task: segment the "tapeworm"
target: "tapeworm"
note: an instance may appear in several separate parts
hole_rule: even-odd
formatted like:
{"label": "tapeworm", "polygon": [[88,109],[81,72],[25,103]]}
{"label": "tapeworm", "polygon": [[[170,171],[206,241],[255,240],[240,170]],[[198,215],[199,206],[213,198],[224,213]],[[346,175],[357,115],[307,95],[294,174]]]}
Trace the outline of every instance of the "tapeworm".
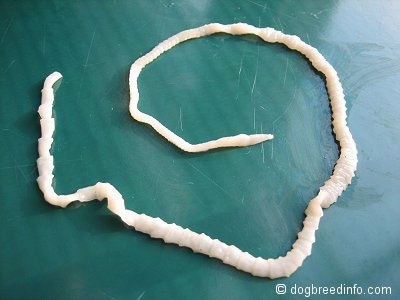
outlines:
{"label": "tapeworm", "polygon": [[255,257],[233,245],[228,245],[203,233],[199,234],[175,224],[169,224],[160,219],[137,213],[125,208],[125,203],[122,196],[112,184],[99,182],[92,186],[79,189],[74,194],[58,195],[52,186],[54,165],[53,157],[50,152],[55,128],[55,121],[52,115],[54,96],[53,85],[63,76],[57,72],[50,74],[44,82],[41,104],[38,109],[42,135],[38,142],[39,157],[37,163],[39,176],[37,181],[46,201],[54,205],[65,207],[73,201],[83,202],[107,199],[109,210],[120,217],[122,221],[136,230],[147,234],[154,238],[161,238],[167,243],[172,243],[215,258],[238,269],[256,276],[274,278],[289,276],[301,266],[306,257],[310,255],[323,210],[335,202],[350,183],[357,167],[357,151],[356,146],[346,122],[346,111],[344,93],[336,71],[315,48],[305,43],[296,35],[288,35],[271,28],[259,28],[243,23],[225,25],[214,23],[181,32],[169,38],[135,61],[131,67],[129,76],[130,102],[129,108],[132,116],[138,121],[151,125],[156,131],[178,147],[188,152],[198,152],[220,147],[231,147],[252,145],[273,138],[269,134],[248,135],[242,134],[194,145],[187,142],[168,129],[154,118],[138,110],[139,94],[137,84],[137,79],[142,69],[167,50],[184,41],[217,33],[236,35],[253,34],[270,43],[280,43],[303,54],[310,61],[314,68],[324,74],[332,111],[332,124],[335,137],[340,146],[340,154],[331,176],[320,189],[316,197],[310,201],[305,211],[305,217],[302,230],[298,233],[298,237],[286,255],[273,259]]}

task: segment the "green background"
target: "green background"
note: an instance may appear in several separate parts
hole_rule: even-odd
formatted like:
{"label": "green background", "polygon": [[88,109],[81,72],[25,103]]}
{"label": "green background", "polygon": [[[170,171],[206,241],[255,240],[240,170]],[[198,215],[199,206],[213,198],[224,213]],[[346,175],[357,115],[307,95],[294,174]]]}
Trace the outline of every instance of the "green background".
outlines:
{"label": "green background", "polygon": [[[392,296],[381,296],[385,299],[400,297],[400,208],[399,204],[400,154],[400,5],[398,1],[169,1],[2,1],[0,7],[0,299],[239,299],[296,298],[289,293],[292,286],[385,286],[392,287]],[[69,193],[98,181],[110,182],[123,194],[128,208],[205,233],[258,256],[277,257],[290,249],[302,224],[305,207],[331,173],[339,152],[331,130],[329,105],[323,79],[302,56],[279,45],[266,44],[251,36],[241,37],[218,35],[191,41],[177,46],[144,69],[139,78],[140,108],[157,118],[173,131],[194,143],[238,133],[273,133],[276,139],[253,147],[212,151],[200,154],[187,154],[174,147],[148,127],[133,120],[128,112],[129,94],[127,79],[130,64],[158,43],[175,33],[211,22],[229,23],[243,22],[262,27],[271,27],[296,35],[319,50],[339,73],[346,95],[349,126],[357,143],[359,158],[358,172],[351,185],[331,208],[325,210],[311,255],[297,272],[287,279],[270,280],[254,277],[187,249],[165,244],[128,228],[107,210],[105,203],[95,202],[62,209],[46,204],[36,183],[37,140],[41,134],[37,112],[44,77],[57,69],[64,77],[57,93],[55,106],[56,130],[53,151],[55,158],[55,188],[58,193]],[[286,296],[276,295],[275,286],[279,283],[288,285]],[[326,296],[312,297],[346,299],[350,296]],[[359,295],[360,299],[378,299],[378,296]]]}

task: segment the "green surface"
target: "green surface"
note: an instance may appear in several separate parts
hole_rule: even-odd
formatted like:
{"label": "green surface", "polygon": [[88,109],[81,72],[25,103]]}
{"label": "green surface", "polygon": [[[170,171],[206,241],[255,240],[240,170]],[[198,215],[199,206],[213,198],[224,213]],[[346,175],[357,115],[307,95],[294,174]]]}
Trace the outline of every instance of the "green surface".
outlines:
{"label": "green surface", "polygon": [[[357,285],[361,287],[391,287],[393,296],[380,296],[384,299],[400,298],[400,218],[399,194],[400,170],[400,88],[400,6],[398,1],[177,1],[3,1],[0,8],[0,299],[242,299],[291,298],[290,287]],[[127,76],[131,63],[161,41],[177,32],[210,22],[243,22],[262,27],[270,26],[298,36],[318,49],[337,70],[347,96],[348,122],[359,149],[359,168],[352,184],[335,205],[324,212],[313,253],[291,278],[274,280],[256,278],[189,250],[155,240],[126,227],[99,202],[59,209],[46,203],[36,184],[37,141],[40,131],[37,109],[40,102],[40,90],[45,77],[57,69],[64,77],[55,99],[56,132],[53,152],[55,159],[55,188],[58,193],[69,193],[98,181],[112,182],[123,194],[128,208],[182,225],[235,245],[257,256],[275,257],[289,250],[302,224],[304,208],[330,174],[338,155],[338,149],[331,131],[329,105],[323,78],[313,70],[302,56],[281,46],[265,44],[255,38],[218,35],[181,44],[147,67],[139,77],[140,109],[157,117],[172,130],[193,143],[226,135],[261,132],[275,134],[275,140],[254,147],[214,151],[202,154],[186,154],[171,145],[147,126],[136,122],[129,116]],[[275,295],[275,285],[285,283],[289,292],[284,296]],[[322,295],[312,299],[347,299],[351,297]],[[377,296],[359,295],[359,299],[381,299]]]}

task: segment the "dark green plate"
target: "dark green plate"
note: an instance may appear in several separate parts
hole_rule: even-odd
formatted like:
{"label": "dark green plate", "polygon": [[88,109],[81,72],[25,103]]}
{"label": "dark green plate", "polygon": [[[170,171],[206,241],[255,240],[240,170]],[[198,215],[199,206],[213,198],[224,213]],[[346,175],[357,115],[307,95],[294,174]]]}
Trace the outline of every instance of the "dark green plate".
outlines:
{"label": "dark green plate", "polygon": [[[397,2],[353,1],[176,1],[1,1],[0,9],[0,299],[239,299],[294,298],[293,292],[306,297],[313,287],[332,287],[335,293],[361,293],[360,299],[378,299],[367,292],[392,293],[381,299],[398,298],[400,281],[400,208],[399,204],[400,162],[400,89],[400,7]],[[352,184],[332,207],[325,210],[311,255],[294,275],[287,279],[271,280],[253,277],[205,256],[148,237],[129,228],[107,210],[105,203],[73,204],[64,210],[47,204],[36,184],[37,141],[40,131],[37,109],[40,103],[40,90],[46,76],[57,69],[64,77],[57,92],[55,108],[56,130],[53,151],[55,158],[55,188],[58,193],[69,193],[98,181],[111,182],[123,194],[128,208],[205,233],[258,256],[276,257],[289,251],[302,225],[305,207],[331,173],[339,152],[330,125],[330,109],[323,79],[301,55],[282,46],[267,44],[252,36],[236,37],[218,34],[179,45],[145,68],[139,78],[140,108],[157,118],[173,131],[194,143],[240,133],[274,133],[274,140],[252,147],[218,150],[200,154],[187,154],[174,147],[147,126],[134,121],[128,112],[129,94],[127,78],[131,63],[172,34],[211,22],[229,23],[243,22],[262,27],[272,27],[297,36],[318,49],[337,70],[346,93],[349,125],[359,149],[359,167]],[[286,284],[286,295],[276,295],[276,284]],[[345,299],[355,295],[336,295],[331,298]],[[329,295],[312,295],[325,300]]]}

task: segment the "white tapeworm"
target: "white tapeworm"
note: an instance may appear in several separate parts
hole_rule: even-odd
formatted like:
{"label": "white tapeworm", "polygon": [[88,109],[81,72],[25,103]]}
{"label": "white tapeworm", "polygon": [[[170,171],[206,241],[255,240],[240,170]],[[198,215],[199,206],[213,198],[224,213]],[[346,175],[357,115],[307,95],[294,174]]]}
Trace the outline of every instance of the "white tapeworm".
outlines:
{"label": "white tapeworm", "polygon": [[357,161],[357,153],[356,146],[346,122],[346,112],[345,101],[342,86],[334,69],[316,49],[300,40],[297,36],[284,34],[271,28],[258,28],[247,24],[239,23],[230,25],[210,24],[178,33],[157,46],[147,54],[135,61],[131,68],[129,79],[131,101],[130,106],[130,112],[136,120],[150,124],[156,131],[180,148],[186,151],[205,151],[212,148],[234,146],[245,146],[261,142],[272,137],[268,135],[242,135],[227,137],[197,145],[192,145],[170,131],[154,118],[139,111],[137,107],[139,98],[137,86],[137,79],[142,69],[164,52],[183,41],[208,35],[219,32],[235,35],[252,34],[256,35],[267,42],[285,44],[288,48],[296,50],[308,58],[314,67],[326,76],[326,85],[331,103],[333,132],[340,145],[340,155],[331,176],[320,189],[316,197],[310,201],[306,210],[302,229],[298,234],[298,238],[285,256],[272,259],[257,258],[248,253],[243,251],[232,245],[228,245],[216,239],[212,239],[204,233],[199,234],[174,224],[168,224],[159,218],[155,218],[126,209],[122,195],[109,183],[100,183],[80,189],[70,195],[57,195],[52,186],[54,164],[53,157],[50,153],[55,125],[52,115],[52,110],[54,99],[53,84],[62,77],[57,71],[46,78],[42,92],[42,102],[39,109],[42,136],[38,142],[39,157],[37,161],[39,176],[37,181],[46,201],[54,205],[65,207],[73,201],[85,201],[108,199],[108,209],[119,216],[121,220],[138,231],[148,234],[152,237],[162,239],[167,243],[171,243],[190,248],[195,252],[201,253],[217,258],[225,263],[256,276],[274,278],[289,276],[302,264],[305,258],[311,254],[312,245],[315,240],[315,233],[318,228],[319,222],[323,214],[322,208],[327,208],[337,199],[350,183],[356,169]]}

